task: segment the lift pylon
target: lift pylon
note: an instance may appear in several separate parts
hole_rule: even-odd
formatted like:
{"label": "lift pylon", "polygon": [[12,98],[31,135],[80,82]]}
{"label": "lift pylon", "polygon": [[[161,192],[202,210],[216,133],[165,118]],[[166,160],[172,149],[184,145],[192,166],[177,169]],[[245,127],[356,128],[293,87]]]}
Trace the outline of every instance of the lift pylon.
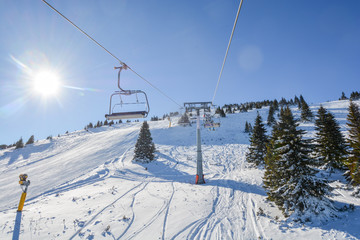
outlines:
{"label": "lift pylon", "polygon": [[195,184],[204,184],[205,182],[203,172],[203,166],[202,162],[203,162],[202,156],[201,145],[200,124],[200,110],[202,110],[205,112],[210,112],[211,104],[211,102],[185,102],[184,105],[186,112],[190,112],[194,110],[195,110],[197,114],[197,171]]}

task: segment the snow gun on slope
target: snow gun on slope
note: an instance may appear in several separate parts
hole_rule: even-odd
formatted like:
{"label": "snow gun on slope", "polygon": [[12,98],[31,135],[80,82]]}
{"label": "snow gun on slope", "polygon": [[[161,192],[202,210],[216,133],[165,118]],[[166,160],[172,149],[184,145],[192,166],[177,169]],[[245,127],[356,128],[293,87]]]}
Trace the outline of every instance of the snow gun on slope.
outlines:
{"label": "snow gun on slope", "polygon": [[21,196],[17,212],[22,212],[22,211],[25,201],[27,193],[28,186],[30,185],[30,180],[27,180],[28,176],[27,174],[20,174],[19,179],[20,177],[20,179],[19,183],[22,190],[23,191]]}

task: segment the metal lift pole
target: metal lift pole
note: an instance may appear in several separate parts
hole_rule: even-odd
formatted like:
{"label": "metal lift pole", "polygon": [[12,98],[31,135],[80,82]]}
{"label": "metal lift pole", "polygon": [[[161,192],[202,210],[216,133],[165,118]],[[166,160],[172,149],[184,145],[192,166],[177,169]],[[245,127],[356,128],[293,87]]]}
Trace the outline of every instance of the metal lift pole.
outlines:
{"label": "metal lift pole", "polygon": [[195,110],[197,114],[197,142],[197,171],[195,184],[205,184],[204,176],[203,171],[203,166],[202,161],[203,163],[201,145],[200,124],[200,110],[204,110],[204,113],[209,112],[211,112],[211,102],[185,102],[184,105],[186,112],[191,112]]}
{"label": "metal lift pole", "polygon": [[197,167],[196,184],[204,184],[205,182],[203,173],[202,158],[201,144],[200,125],[200,111],[201,110],[197,109]]}

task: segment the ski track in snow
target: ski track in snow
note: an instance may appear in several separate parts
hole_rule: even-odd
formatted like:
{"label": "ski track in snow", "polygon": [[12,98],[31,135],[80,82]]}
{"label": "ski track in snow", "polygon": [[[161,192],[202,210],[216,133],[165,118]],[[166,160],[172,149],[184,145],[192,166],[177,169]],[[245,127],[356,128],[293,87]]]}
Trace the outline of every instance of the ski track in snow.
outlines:
{"label": "ski track in snow", "polygon": [[169,212],[171,202],[172,202],[173,197],[175,193],[175,189],[174,182],[171,183],[172,189],[172,193],[170,198],[167,203],[166,208],[166,210],[164,218],[163,228],[162,233],[163,231],[162,238],[163,239],[165,239],[166,233],[167,220]]}
{"label": "ski track in snow", "polygon": [[[140,233],[146,229],[156,220],[164,213],[164,218],[162,234],[162,239],[165,239],[165,232],[166,228],[167,220],[168,215],[171,202],[175,192],[174,182],[169,183],[171,184],[172,191],[171,195],[169,199],[164,199],[164,203],[157,212],[157,213],[150,218],[151,219],[140,228],[133,232],[131,236],[126,239],[132,239],[134,238]],[[172,167],[173,170],[177,165],[177,163],[175,163]],[[126,233],[124,233],[117,239],[120,239]],[[132,211],[134,212],[133,208]]]}
{"label": "ski track in snow", "polygon": [[133,210],[135,198],[137,194],[145,189],[145,187],[150,183],[148,182],[144,183],[146,184],[143,183],[139,184],[144,186],[138,191],[134,193],[132,197],[132,201],[130,205],[130,208],[132,212],[132,216],[130,222],[126,228],[123,232],[117,239],[121,239],[127,232],[132,225],[135,219],[135,215],[134,208]]}
{"label": "ski track in snow", "polygon": [[[103,213],[106,209],[114,204],[121,199],[126,195],[143,185],[147,186],[143,183],[141,183],[130,189],[129,190],[114,201],[103,208],[91,219],[82,226],[74,235],[69,238],[72,239],[77,236],[80,232],[96,219],[99,215]],[[142,190],[144,187],[141,189]]]}

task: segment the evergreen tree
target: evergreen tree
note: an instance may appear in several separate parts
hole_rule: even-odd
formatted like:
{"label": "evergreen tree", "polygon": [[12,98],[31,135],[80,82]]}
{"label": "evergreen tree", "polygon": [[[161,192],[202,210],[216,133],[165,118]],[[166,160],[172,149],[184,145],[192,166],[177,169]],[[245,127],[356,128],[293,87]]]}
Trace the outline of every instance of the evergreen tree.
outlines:
{"label": "evergreen tree", "polygon": [[218,107],[215,113],[220,115],[220,117],[226,117],[226,115],[223,109],[223,108]]}
{"label": "evergreen tree", "polygon": [[250,132],[249,125],[249,124],[246,120],[245,127],[244,133],[245,131],[245,133],[249,133]]}
{"label": "evergreen tree", "polygon": [[356,91],[354,93],[353,91],[350,95],[350,99],[352,100],[356,100],[360,99],[360,93]]}
{"label": "evergreen tree", "polygon": [[233,113],[231,106],[232,105],[227,105],[226,108],[226,113],[230,113],[229,114]]}
{"label": "evergreen tree", "polygon": [[251,134],[253,130],[253,128],[250,122],[248,125],[249,130],[249,134]]}
{"label": "evergreen tree", "polygon": [[159,117],[158,116],[155,116],[151,117],[150,121],[159,121]]}
{"label": "evergreen tree", "polygon": [[346,93],[342,92],[342,96],[338,99],[341,100],[347,100],[348,99],[345,94]]}
{"label": "evergreen tree", "polygon": [[300,95],[298,105],[298,109],[301,110],[302,108],[302,103],[305,102],[305,101],[302,95]]}
{"label": "evergreen tree", "polygon": [[336,121],[334,115],[329,112],[324,108],[320,105],[315,123],[315,127],[316,133],[314,154],[317,161],[316,161],[319,166],[325,166],[326,169],[330,169],[332,171],[335,169],[340,169],[343,167],[344,161],[346,157],[346,147],[344,138],[341,133],[339,125]]}
{"label": "evergreen tree", "polygon": [[178,122],[178,124],[187,124],[185,125],[190,124],[190,122],[189,118],[185,112],[180,118]]}
{"label": "evergreen tree", "polygon": [[283,96],[279,102],[279,104],[282,108],[283,107],[289,103],[287,101]]}
{"label": "evergreen tree", "polygon": [[348,160],[347,164],[349,169],[349,174],[351,178],[352,184],[356,185],[360,185],[360,111],[358,106],[354,102],[350,100],[349,111],[347,118],[347,124],[349,131],[349,135],[347,141],[350,148]]}
{"label": "evergreen tree", "polygon": [[315,215],[321,214],[322,210],[324,214],[332,214],[332,211],[323,211],[328,207],[333,208],[331,202],[324,196],[330,194],[331,187],[324,181],[316,178],[315,175],[317,171],[310,167],[312,160],[309,155],[312,149],[309,140],[304,140],[303,136],[306,131],[297,129],[299,124],[295,120],[289,107],[284,108],[286,109],[281,109],[279,122],[274,126],[271,139],[267,149],[267,154],[265,158],[265,163],[264,186],[267,191],[268,199],[274,202],[282,211],[285,216],[291,215],[295,218],[303,221]]}
{"label": "evergreen tree", "polygon": [[[299,98],[295,95],[294,100],[294,104],[298,106],[299,106],[300,102]],[[300,107],[299,108],[300,110]]]}
{"label": "evergreen tree", "polygon": [[145,120],[140,130],[139,136],[135,146],[134,156],[133,160],[145,163],[147,163],[153,160],[154,160],[155,144],[153,143],[148,123]]}
{"label": "evergreen tree", "polygon": [[24,146],[23,140],[21,137],[15,144],[15,149],[23,148]]}
{"label": "evergreen tree", "polygon": [[247,112],[247,110],[246,106],[242,104],[240,107],[240,112]]}
{"label": "evergreen tree", "polygon": [[308,105],[303,98],[301,99],[303,99],[301,103],[301,120],[304,121],[311,121],[313,119],[313,115]]}
{"label": "evergreen tree", "polygon": [[266,146],[268,142],[268,139],[266,135],[266,130],[263,123],[262,124],[262,119],[260,115],[258,114],[256,119],[250,140],[250,144],[249,151],[246,155],[246,158],[249,163],[253,163],[257,166],[264,163],[264,158],[266,154]]}
{"label": "evergreen tree", "polygon": [[104,122],[105,127],[107,125],[109,125],[108,121],[106,119]]}
{"label": "evergreen tree", "polygon": [[275,107],[274,109],[273,105],[270,105],[268,115],[267,121],[267,125],[271,126],[272,125],[276,122],[274,115],[275,111]]}
{"label": "evergreen tree", "polygon": [[26,145],[33,144],[34,142],[34,135],[32,135],[28,140],[26,143]]}
{"label": "evergreen tree", "polygon": [[272,102],[274,103],[272,104],[275,111],[279,111],[279,104],[277,100],[276,99]]}
{"label": "evergreen tree", "polygon": [[220,110],[221,112],[220,107],[217,107],[215,111],[215,114],[220,114]]}

